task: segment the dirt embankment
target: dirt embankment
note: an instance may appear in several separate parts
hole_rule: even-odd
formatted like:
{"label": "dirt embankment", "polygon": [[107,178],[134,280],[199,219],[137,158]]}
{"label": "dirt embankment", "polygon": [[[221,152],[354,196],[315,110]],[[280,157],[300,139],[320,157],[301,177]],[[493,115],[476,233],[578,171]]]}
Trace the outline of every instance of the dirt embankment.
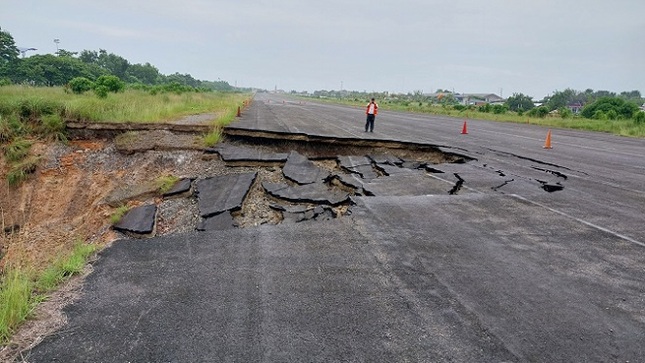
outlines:
{"label": "dirt embankment", "polygon": [[[42,158],[39,168],[28,180],[18,187],[10,187],[4,181],[0,190],[0,209],[4,231],[1,246],[3,256],[0,263],[42,268],[56,256],[70,250],[78,240],[90,243],[105,244],[117,238],[117,234],[110,228],[110,216],[115,210],[105,202],[108,194],[123,186],[144,184],[166,175],[193,177],[219,167],[217,161],[205,161],[200,151],[150,151],[133,155],[124,155],[116,151],[114,143],[108,140],[72,140],[68,145],[54,144],[35,144],[31,151]],[[5,181],[8,168],[3,159],[0,163],[0,177]],[[125,202],[129,206],[134,206],[144,201],[135,199]]]}

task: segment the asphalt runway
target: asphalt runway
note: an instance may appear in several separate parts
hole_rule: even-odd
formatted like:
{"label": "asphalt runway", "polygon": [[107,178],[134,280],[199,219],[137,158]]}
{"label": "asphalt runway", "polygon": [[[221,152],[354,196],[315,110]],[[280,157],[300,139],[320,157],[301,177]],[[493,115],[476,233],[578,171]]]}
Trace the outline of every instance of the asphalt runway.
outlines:
{"label": "asphalt runway", "polygon": [[463,179],[462,191],[458,194],[367,197],[357,197],[351,215],[329,221],[271,226],[117,242],[103,252],[86,281],[82,298],[66,309],[70,322],[26,355],[29,362],[355,362],[634,362],[645,361],[645,158],[645,140],[568,130],[553,130],[553,150],[542,149],[547,129],[535,126],[468,120],[468,135],[461,135],[462,119],[379,111],[374,133],[363,133],[365,118],[363,109],[306,102],[261,93],[234,127],[346,138],[366,138],[424,143],[476,158],[465,164],[436,164],[443,173],[426,175],[450,183]]}

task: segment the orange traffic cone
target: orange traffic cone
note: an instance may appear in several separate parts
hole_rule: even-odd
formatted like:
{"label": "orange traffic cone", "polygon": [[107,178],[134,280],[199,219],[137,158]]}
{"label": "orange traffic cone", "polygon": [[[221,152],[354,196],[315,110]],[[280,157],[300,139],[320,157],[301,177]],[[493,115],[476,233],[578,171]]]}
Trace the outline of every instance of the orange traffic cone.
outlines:
{"label": "orange traffic cone", "polygon": [[241,110],[239,106],[238,105],[237,114],[236,116],[238,117],[241,117]]}
{"label": "orange traffic cone", "polygon": [[464,122],[461,134],[468,134],[467,129],[467,123],[465,120]]}
{"label": "orange traffic cone", "polygon": [[551,143],[551,130],[548,130],[544,146],[545,149],[550,149],[552,148]]}

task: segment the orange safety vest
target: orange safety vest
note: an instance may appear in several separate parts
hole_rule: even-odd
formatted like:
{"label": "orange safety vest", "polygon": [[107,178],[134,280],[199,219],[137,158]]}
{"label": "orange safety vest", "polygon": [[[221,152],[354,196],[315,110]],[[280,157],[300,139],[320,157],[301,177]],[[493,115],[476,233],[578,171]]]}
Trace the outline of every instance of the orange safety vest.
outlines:
{"label": "orange safety vest", "polygon": [[375,102],[371,102],[367,105],[366,114],[372,114],[377,115],[378,111],[378,106]]}

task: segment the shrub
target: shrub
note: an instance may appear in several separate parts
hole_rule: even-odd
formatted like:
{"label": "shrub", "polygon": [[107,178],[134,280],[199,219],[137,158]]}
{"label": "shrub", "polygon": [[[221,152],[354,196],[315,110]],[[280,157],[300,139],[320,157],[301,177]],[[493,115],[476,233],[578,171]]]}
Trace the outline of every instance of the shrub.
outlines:
{"label": "shrub", "polygon": [[467,109],[468,107],[464,105],[458,104],[452,106],[454,110],[461,111],[463,111]]}
{"label": "shrub", "polygon": [[497,104],[492,107],[492,112],[495,114],[504,114],[509,109],[504,105]]}
{"label": "shrub", "polygon": [[112,75],[103,75],[98,78],[95,83],[95,92],[98,88],[105,87],[108,92],[113,92],[115,93],[123,91],[125,87],[125,83],[116,76]]}
{"label": "shrub", "polygon": [[569,108],[565,107],[562,107],[558,109],[558,112],[561,117],[561,118],[566,119],[571,118],[573,117],[573,113]]}
{"label": "shrub", "polygon": [[484,104],[480,106],[479,105],[478,110],[479,112],[488,113],[490,113],[492,110],[492,106],[489,104]]}
{"label": "shrub", "polygon": [[606,114],[606,113],[601,110],[596,110],[593,114],[592,118],[598,120],[607,120],[608,118]]}
{"label": "shrub", "polygon": [[637,112],[634,117],[634,122],[637,124],[641,124],[645,123],[645,112],[641,111],[639,112]]}
{"label": "shrub", "polygon": [[611,120],[617,120],[619,116],[617,111],[614,109],[610,109],[607,113],[607,118]]}
{"label": "shrub", "polygon": [[103,85],[98,85],[100,86],[95,86],[94,91],[97,96],[98,97],[102,99],[107,98],[109,91],[108,87],[107,87]]}
{"label": "shrub", "polygon": [[73,93],[77,94],[81,94],[92,89],[94,87],[94,83],[90,80],[84,77],[76,77],[71,80],[68,84]]}
{"label": "shrub", "polygon": [[531,109],[529,112],[528,110],[528,115],[534,117],[545,118],[549,113],[549,109],[545,106],[542,106]]}

